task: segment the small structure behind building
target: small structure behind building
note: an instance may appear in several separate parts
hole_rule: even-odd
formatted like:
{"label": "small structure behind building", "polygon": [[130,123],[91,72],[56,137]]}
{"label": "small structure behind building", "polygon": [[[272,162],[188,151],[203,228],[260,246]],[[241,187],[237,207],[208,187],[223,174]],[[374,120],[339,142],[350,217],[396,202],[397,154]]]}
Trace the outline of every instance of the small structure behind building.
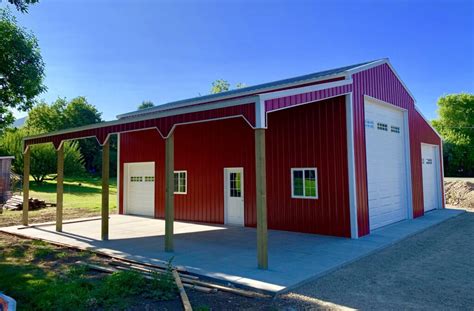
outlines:
{"label": "small structure behind building", "polygon": [[11,186],[11,161],[15,158],[12,156],[0,156],[0,204],[2,204],[6,202],[12,195]]}

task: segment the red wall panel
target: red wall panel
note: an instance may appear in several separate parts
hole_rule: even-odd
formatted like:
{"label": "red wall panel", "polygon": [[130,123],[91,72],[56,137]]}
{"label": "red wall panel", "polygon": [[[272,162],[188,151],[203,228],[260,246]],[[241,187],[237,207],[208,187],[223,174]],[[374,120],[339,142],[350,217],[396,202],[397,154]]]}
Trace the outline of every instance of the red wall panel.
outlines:
{"label": "red wall panel", "polygon": [[[245,225],[255,225],[255,178],[254,131],[242,117],[223,120],[177,126],[174,133],[175,159],[175,170],[187,170],[187,194],[175,194],[175,220],[183,220],[216,223],[224,223],[224,167],[244,167],[244,187]],[[121,134],[120,147],[120,161],[123,172],[123,163],[132,162],[156,161],[155,166],[155,217],[164,218],[164,199],[165,185],[164,166],[165,148],[164,141],[155,129]],[[121,175],[122,181],[120,185],[120,212],[123,213],[123,173]]]}
{"label": "red wall panel", "polygon": [[[268,118],[268,127],[266,135],[267,195],[268,217],[268,227],[274,229],[323,234],[350,237],[349,199],[348,188],[347,147],[345,111],[345,96],[339,97],[269,113]],[[291,198],[291,168],[316,167],[318,171],[318,199],[299,199]]]}
{"label": "red wall panel", "polygon": [[392,104],[398,107],[408,110],[411,158],[413,203],[414,217],[423,216],[423,196],[421,166],[421,143],[430,141],[434,144],[440,145],[441,141],[432,130],[421,117],[415,109],[413,100],[400,81],[387,64],[383,64],[353,75],[353,94],[355,163],[358,216],[358,228],[359,236],[369,234],[368,197],[367,190],[367,173],[366,158],[365,133],[364,94]]}

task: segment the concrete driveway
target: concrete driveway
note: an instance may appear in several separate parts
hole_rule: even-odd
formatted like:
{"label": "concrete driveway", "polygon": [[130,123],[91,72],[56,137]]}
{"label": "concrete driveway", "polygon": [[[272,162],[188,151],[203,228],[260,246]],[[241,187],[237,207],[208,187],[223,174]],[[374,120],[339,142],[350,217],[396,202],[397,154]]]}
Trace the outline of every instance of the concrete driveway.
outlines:
{"label": "concrete driveway", "polygon": [[474,213],[468,212],[442,223],[392,246],[355,262],[325,276],[302,286],[288,294],[281,296],[272,307],[277,309],[290,307],[297,310],[317,308],[330,309],[394,310],[474,310]]}

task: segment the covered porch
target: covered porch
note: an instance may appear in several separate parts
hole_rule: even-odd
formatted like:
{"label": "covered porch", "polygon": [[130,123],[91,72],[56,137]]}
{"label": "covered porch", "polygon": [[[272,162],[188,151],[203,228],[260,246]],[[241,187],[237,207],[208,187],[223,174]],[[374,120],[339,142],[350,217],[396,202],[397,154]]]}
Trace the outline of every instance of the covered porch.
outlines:
{"label": "covered porch", "polygon": [[404,221],[375,230],[372,234],[356,240],[351,239],[283,231],[269,230],[268,244],[270,268],[266,270],[258,269],[255,264],[257,249],[255,242],[256,229],[252,228],[182,222],[176,221],[174,225],[174,238],[175,252],[164,252],[166,226],[164,220],[124,215],[110,215],[110,237],[108,241],[101,240],[101,218],[87,219],[83,221],[64,222],[62,232],[57,232],[54,223],[26,227],[20,226],[0,228],[2,231],[37,239],[56,242],[147,263],[163,262],[173,258],[173,265],[183,266],[190,272],[212,278],[226,283],[230,282],[238,286],[254,288],[272,293],[286,291],[307,281],[321,276],[358,259],[455,216],[464,211],[444,209],[431,211],[423,217]]}

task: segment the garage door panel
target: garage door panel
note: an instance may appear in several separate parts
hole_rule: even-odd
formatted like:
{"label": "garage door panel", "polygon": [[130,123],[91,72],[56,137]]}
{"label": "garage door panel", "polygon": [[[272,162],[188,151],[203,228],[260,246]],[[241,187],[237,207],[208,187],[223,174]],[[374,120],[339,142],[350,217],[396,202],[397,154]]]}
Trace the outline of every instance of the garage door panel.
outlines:
{"label": "garage door panel", "polygon": [[125,189],[125,213],[128,214],[146,216],[154,216],[154,202],[155,180],[155,167],[154,162],[147,162],[143,163],[125,163],[126,180],[125,181],[126,186]]}
{"label": "garage door panel", "polygon": [[406,218],[407,214],[406,197],[406,169],[404,135],[404,116],[402,111],[372,102],[365,102],[366,129],[366,139],[369,209],[369,216],[370,228],[374,229]]}

